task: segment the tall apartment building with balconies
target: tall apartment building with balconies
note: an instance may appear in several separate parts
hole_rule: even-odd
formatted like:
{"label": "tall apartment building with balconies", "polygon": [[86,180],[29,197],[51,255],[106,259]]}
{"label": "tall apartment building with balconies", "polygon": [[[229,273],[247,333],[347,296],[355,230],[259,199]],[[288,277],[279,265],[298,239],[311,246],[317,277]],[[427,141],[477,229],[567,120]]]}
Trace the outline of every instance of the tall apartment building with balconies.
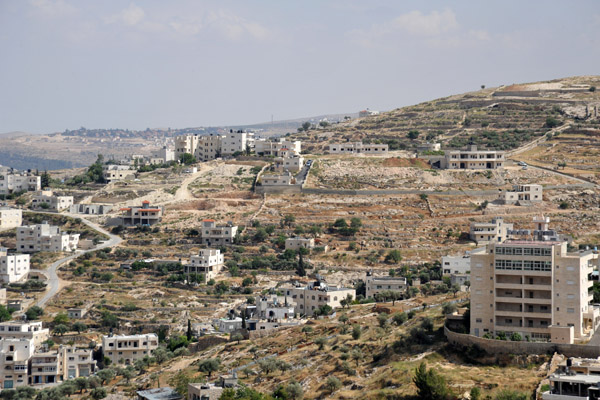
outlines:
{"label": "tall apartment building with balconies", "polygon": [[224,225],[217,225],[214,219],[206,219],[202,221],[201,234],[203,244],[209,246],[232,245],[236,235],[238,227],[234,226],[231,221]]}
{"label": "tall apartment building with balconies", "polygon": [[193,273],[204,274],[205,282],[215,278],[222,269],[224,262],[224,258],[219,249],[200,249],[199,254],[191,256],[190,263],[184,266],[184,273]]}
{"label": "tall apartment building with balconies", "polygon": [[567,252],[567,241],[563,240],[552,230],[548,228],[548,218],[534,218],[537,230],[532,231],[512,231],[522,237],[501,242],[491,242],[484,248],[471,252],[471,334],[480,337],[488,334],[493,337],[503,332],[508,336],[515,332],[534,340],[547,340],[557,343],[572,343],[590,338],[600,323],[600,309],[592,304],[592,273],[598,269],[599,257],[596,251]]}
{"label": "tall apartment building with balconies", "polygon": [[508,236],[508,231],[513,230],[513,224],[505,223],[502,217],[496,217],[490,222],[472,222],[470,226],[470,239],[474,241],[478,244],[484,244],[492,242],[503,242]]}
{"label": "tall apartment building with balconies", "polygon": [[24,226],[17,228],[17,250],[21,252],[28,253],[43,251],[55,252],[66,251],[76,251],[79,240],[79,234],[71,234],[61,232],[60,228],[56,226],[51,226],[46,221],[41,224],[28,226]]}
{"label": "tall apartment building with balconies", "polygon": [[35,348],[31,339],[20,338],[22,339],[0,339],[0,388],[5,389],[9,389],[28,385],[29,360],[33,356]]}
{"label": "tall apartment building with balconies", "polygon": [[151,355],[154,350],[158,347],[158,338],[156,334],[152,333],[151,334],[129,335],[103,336],[102,341],[102,345],[103,355],[111,360],[111,364],[120,364],[131,365],[137,360]]}
{"label": "tall apartment building with balconies", "polygon": [[183,154],[187,153],[191,154],[199,161],[206,161],[213,160],[221,155],[223,136],[216,134],[210,134],[206,135],[186,135],[178,136],[175,140],[175,154],[176,160],[179,160]]}
{"label": "tall apartment building with balconies", "polygon": [[30,271],[30,256],[27,254],[8,254],[7,249],[5,248],[0,248],[0,280],[4,283],[10,283],[17,282],[25,278]]}
{"label": "tall apartment building with balconies", "polygon": [[440,167],[448,169],[478,169],[489,170],[503,167],[505,160],[505,151],[487,150],[479,150],[476,145],[471,145],[468,149],[458,150],[449,150],[445,151],[445,156],[440,165]]}
{"label": "tall apartment building with balconies", "polygon": [[241,153],[247,150],[247,146],[251,143],[247,140],[249,140],[248,133],[244,132],[240,130],[236,131],[231,130],[223,136],[221,142],[221,154],[226,156],[230,156],[236,153]]}

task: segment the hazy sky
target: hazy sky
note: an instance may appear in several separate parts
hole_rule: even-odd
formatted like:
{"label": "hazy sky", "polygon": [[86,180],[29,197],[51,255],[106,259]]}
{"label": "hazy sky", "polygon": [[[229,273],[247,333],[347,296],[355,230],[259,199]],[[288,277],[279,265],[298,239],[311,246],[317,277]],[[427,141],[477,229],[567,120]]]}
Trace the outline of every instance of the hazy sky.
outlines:
{"label": "hazy sky", "polygon": [[438,1],[328,0],[216,1],[0,0],[0,132],[19,130],[34,132],[51,132],[79,128],[113,128],[180,127],[245,124],[268,121],[272,115],[277,120],[331,113],[355,112],[365,108],[387,110],[486,86],[552,79],[568,76],[597,74],[600,63],[600,1]]}

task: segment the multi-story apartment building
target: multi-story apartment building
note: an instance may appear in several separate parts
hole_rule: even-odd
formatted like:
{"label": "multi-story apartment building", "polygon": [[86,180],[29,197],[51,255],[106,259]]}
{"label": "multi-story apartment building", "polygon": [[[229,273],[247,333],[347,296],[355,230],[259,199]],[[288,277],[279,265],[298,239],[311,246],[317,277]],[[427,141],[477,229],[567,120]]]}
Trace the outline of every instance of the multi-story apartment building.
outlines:
{"label": "multi-story apartment building", "polygon": [[70,213],[74,214],[97,215],[104,215],[110,212],[113,206],[102,204],[75,204],[70,207]]}
{"label": "multi-story apartment building", "polygon": [[388,144],[376,144],[374,143],[364,144],[360,141],[358,142],[332,143],[326,146],[325,152],[331,154],[361,154],[380,155],[384,155],[388,153]]}
{"label": "multi-story apartment building", "polygon": [[291,302],[295,303],[295,313],[308,316],[312,316],[315,310],[325,305],[327,305],[334,309],[341,307],[341,301],[345,299],[349,296],[354,300],[356,296],[356,289],[348,288],[340,288],[328,285],[320,279],[305,286],[298,286],[290,288],[283,288],[281,289],[287,297],[291,297]]}
{"label": "multi-story apartment building", "polygon": [[12,168],[0,166],[0,195],[6,195],[14,192],[29,191],[36,191],[41,190],[41,177],[35,175],[30,172],[19,172],[12,169]]}
{"label": "multi-story apartment building", "polygon": [[503,242],[508,236],[508,232],[513,229],[513,224],[505,223],[502,217],[496,217],[490,222],[472,222],[470,226],[470,239],[474,241],[479,245],[491,242]]}
{"label": "multi-story apartment building", "polygon": [[289,249],[296,250],[303,248],[310,250],[315,247],[315,240],[312,238],[293,237],[295,238],[287,238],[285,241],[285,249]]}
{"label": "multi-story apartment building", "polygon": [[31,205],[32,209],[46,209],[54,211],[61,211],[70,208],[73,204],[73,196],[60,196],[54,195],[53,191],[39,191],[33,196]]}
{"label": "multi-story apartment building", "polygon": [[221,143],[221,154],[225,156],[230,156],[236,153],[242,153],[246,151],[249,146],[248,137],[248,133],[241,131],[235,131],[231,130],[223,136]]}
{"label": "multi-story apartment building", "polygon": [[175,155],[176,159],[180,159],[183,154],[187,153],[191,154],[199,161],[208,161],[220,157],[223,137],[221,135],[213,134],[206,135],[186,135],[178,136],[175,141]]}
{"label": "multi-story apartment building", "polygon": [[257,296],[255,301],[256,307],[256,315],[251,316],[254,318],[263,319],[267,319],[271,321],[278,320],[284,320],[294,318],[295,314],[294,310],[296,305],[295,302],[285,296],[267,295],[262,296]]}
{"label": "multi-story apartment building", "polygon": [[482,336],[488,333],[493,336],[503,332],[508,336],[515,332],[535,340],[548,340],[558,343],[571,343],[589,338],[600,324],[600,310],[591,304],[593,297],[589,291],[592,286],[592,274],[598,267],[599,257],[596,251],[567,252],[567,241],[560,239],[556,233],[548,228],[548,218],[535,218],[537,230],[524,232],[526,239],[512,239],[501,242],[491,242],[484,248],[473,251],[471,255],[471,335]]}
{"label": "multi-story apartment building", "polygon": [[206,282],[215,278],[222,269],[224,264],[224,258],[219,249],[200,249],[199,254],[191,256],[190,263],[184,266],[184,273],[193,273],[204,274]]}
{"label": "multi-story apartment building", "polygon": [[136,171],[128,165],[105,165],[103,168],[103,175],[105,180],[109,183],[115,181],[124,180],[130,178],[134,178]]}
{"label": "multi-story apartment building", "polygon": [[9,389],[28,385],[29,361],[34,353],[35,348],[31,339],[19,338],[21,339],[0,339],[0,388],[5,389]]}
{"label": "multi-story apartment building", "polygon": [[0,280],[4,283],[10,283],[17,282],[25,278],[30,271],[30,256],[27,254],[8,254],[7,248],[0,248]]}
{"label": "multi-story apartment building", "polygon": [[500,192],[499,197],[500,202],[506,204],[515,204],[538,203],[543,201],[543,189],[542,185],[534,184],[527,184],[523,185],[514,185],[513,190],[506,191]]}
{"label": "multi-story apartment building", "polygon": [[471,263],[470,252],[466,252],[466,254],[459,256],[443,256],[441,263],[443,276],[449,276],[452,274],[469,274],[470,272]]}
{"label": "multi-story apartment building", "polygon": [[291,152],[287,151],[282,154],[282,156],[275,159],[275,168],[279,170],[294,172],[300,171],[304,165],[304,159],[301,155],[293,154]]}
{"label": "multi-story apartment building", "polygon": [[102,347],[103,355],[111,360],[111,364],[124,364],[128,365],[133,364],[136,360],[141,359],[147,356],[151,356],[152,352],[158,347],[158,338],[156,334],[152,333],[151,334],[129,335],[103,336],[102,341]]}
{"label": "multi-story apartment building", "polygon": [[502,168],[505,161],[505,152],[493,150],[479,150],[476,145],[471,145],[468,149],[460,150],[446,150],[444,157],[444,161],[440,166],[446,169],[485,169],[489,170],[493,169]]}
{"label": "multi-story apartment building", "polygon": [[29,226],[24,226],[17,228],[17,250],[23,252],[27,253],[43,251],[55,252],[66,251],[76,251],[79,240],[79,234],[62,233],[59,227],[50,225],[46,222]]}
{"label": "multi-story apartment building", "polygon": [[163,146],[162,148],[155,152],[152,158],[153,159],[157,161],[154,163],[168,163],[172,161],[175,161],[175,150],[166,146]]}
{"label": "multi-story apartment building", "polygon": [[6,321],[0,323],[0,339],[24,339],[31,340],[35,349],[39,348],[45,340],[46,341],[49,337],[49,328],[43,328],[42,321]]}
{"label": "multi-story apartment building", "polygon": [[151,206],[149,201],[144,200],[141,206],[124,207],[120,209],[121,213],[122,213],[119,219],[121,225],[130,226],[143,226],[145,225],[150,226],[158,223],[161,221],[164,209],[162,206]]}
{"label": "multi-story apartment building", "polygon": [[3,229],[14,228],[20,226],[22,222],[22,210],[18,209],[14,209],[7,206],[0,206],[0,230]]}
{"label": "multi-story apartment building", "polygon": [[45,385],[52,384],[80,377],[88,377],[96,371],[96,362],[92,356],[92,350],[88,349],[78,348],[71,346],[60,346],[58,349],[50,351],[37,353],[33,354],[30,361],[29,384],[33,386],[38,385]]}
{"label": "multi-story apartment building", "polygon": [[202,221],[201,234],[203,244],[209,246],[229,245],[233,244],[235,237],[237,234],[238,227],[231,222],[223,225],[217,225],[214,219],[206,219]]}
{"label": "multi-story apartment building", "polygon": [[282,152],[291,152],[299,155],[301,152],[301,141],[293,141],[282,139],[281,138],[277,141],[271,141],[264,139],[260,139],[255,141],[255,154],[262,156],[273,156],[280,157]]}
{"label": "multi-story apartment building", "polygon": [[396,292],[404,294],[408,288],[407,279],[404,277],[380,276],[374,276],[370,271],[366,273],[365,285],[367,298],[373,298],[376,294],[384,292]]}

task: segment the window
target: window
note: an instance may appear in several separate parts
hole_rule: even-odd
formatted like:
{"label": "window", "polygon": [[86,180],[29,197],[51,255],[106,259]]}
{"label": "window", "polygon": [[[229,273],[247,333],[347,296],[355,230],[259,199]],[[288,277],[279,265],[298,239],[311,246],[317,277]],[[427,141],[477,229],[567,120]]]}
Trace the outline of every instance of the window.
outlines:
{"label": "window", "polygon": [[476,321],[476,323],[482,323],[482,319],[481,318],[477,318]]}
{"label": "window", "polygon": [[574,308],[567,308],[567,313],[572,313],[576,312],[574,310]]}

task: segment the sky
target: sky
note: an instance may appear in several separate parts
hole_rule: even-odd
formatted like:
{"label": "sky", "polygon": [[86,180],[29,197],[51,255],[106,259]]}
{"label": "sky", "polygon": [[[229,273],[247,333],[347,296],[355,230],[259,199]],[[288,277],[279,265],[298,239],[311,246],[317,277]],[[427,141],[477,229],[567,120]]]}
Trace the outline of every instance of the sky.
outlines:
{"label": "sky", "polygon": [[489,86],[554,79],[568,76],[597,74],[600,63],[600,3],[596,0],[559,1],[547,0],[486,2],[482,1],[286,0],[144,0],[130,1],[95,0],[0,0],[0,132],[21,131],[44,134],[82,127],[134,129],[240,125],[334,113],[351,113],[367,108],[381,111],[478,89],[482,84]]}

